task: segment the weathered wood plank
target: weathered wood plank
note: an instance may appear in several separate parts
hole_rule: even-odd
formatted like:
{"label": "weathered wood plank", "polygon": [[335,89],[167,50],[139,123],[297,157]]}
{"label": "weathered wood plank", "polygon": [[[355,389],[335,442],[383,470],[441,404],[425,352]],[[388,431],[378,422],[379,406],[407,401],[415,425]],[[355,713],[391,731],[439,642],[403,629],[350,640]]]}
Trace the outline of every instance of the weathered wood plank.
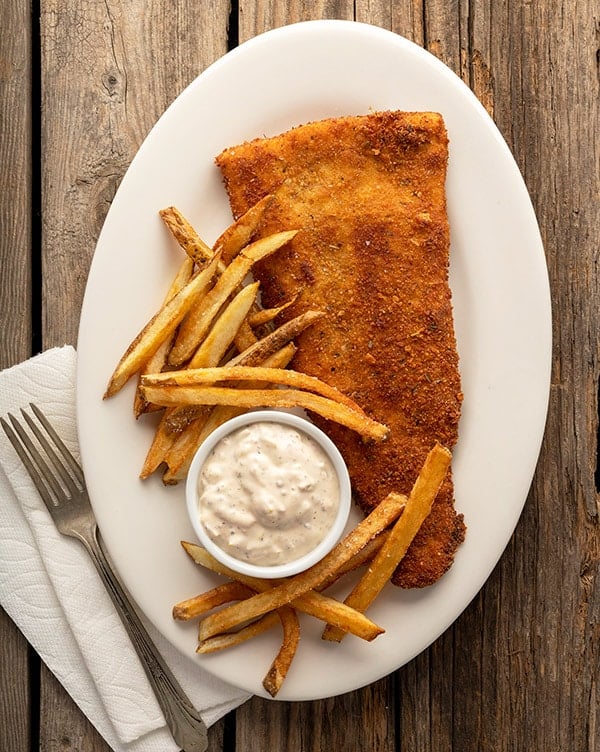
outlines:
{"label": "weathered wood plank", "polygon": [[351,750],[355,752],[393,752],[396,748],[391,680],[385,679],[363,689],[340,696],[321,701],[292,703],[266,701],[259,698],[253,698],[236,711],[237,721],[236,752],[255,750],[285,750],[289,752],[321,752],[325,750]]}
{"label": "weathered wood plank", "polygon": [[298,22],[317,19],[354,19],[354,3],[349,0],[316,0],[312,2],[308,0],[292,0],[288,2],[272,2],[268,0],[254,0],[250,2],[239,0],[238,5],[238,15],[239,43],[243,42],[252,37],[271,29]]}
{"label": "weathered wood plank", "polygon": [[0,225],[2,232],[0,236],[0,321],[2,332],[0,347],[0,368],[5,368],[18,362],[30,354],[31,342],[31,259],[31,151],[32,147],[31,102],[31,27],[28,2],[16,0],[4,7],[0,48],[0,165]]}
{"label": "weathered wood plank", "polygon": [[160,2],[125,2],[117,0],[101,4],[89,1],[71,4],[47,0],[42,3],[42,142],[44,158],[42,184],[44,308],[43,331],[45,347],[76,340],[80,308],[90,260],[101,225],[123,174],[148,131],[169,104],[196,75],[227,50],[228,2],[197,3],[190,0],[171,5]]}
{"label": "weathered wood plank", "polygon": [[[23,0],[14,0],[4,5],[0,38],[0,171],[0,316],[0,369],[13,365],[31,355],[31,207],[31,68],[31,26],[29,4]],[[0,610],[0,749],[26,752],[31,745],[30,716],[31,710],[28,647],[24,638],[4,611]]]}
{"label": "weathered wood plank", "polygon": [[[598,256],[600,245],[599,162],[600,110],[598,92],[598,13],[594,2],[565,3],[558,14],[551,3],[510,6],[508,30],[512,55],[495,36],[493,52],[505,73],[499,80],[507,99],[502,108],[496,92],[496,117],[514,151],[536,208],[548,261],[554,308],[554,353],[550,405],[546,436],[528,505],[514,540],[515,559],[503,561],[503,579],[501,637],[506,644],[512,643],[511,664],[519,670],[516,677],[504,677],[498,688],[499,713],[513,719],[514,734],[527,739],[530,748],[596,750],[600,745],[596,714],[599,705],[598,672],[599,663],[598,634],[600,596],[599,575],[598,495],[593,481],[596,456],[598,357],[600,342]],[[517,585],[514,591],[508,585],[516,573]]]}
{"label": "weathered wood plank", "polygon": [[461,10],[459,0],[425,0],[424,5],[423,23],[424,43],[425,47],[456,73],[461,76]]}
{"label": "weathered wood plank", "polygon": [[31,705],[29,686],[28,644],[4,610],[0,608],[0,696],[3,700],[0,704],[0,749],[18,752],[29,752],[31,741],[30,715]]}
{"label": "weathered wood plank", "polygon": [[78,752],[82,750],[89,752],[110,752],[110,748],[83,714],[82,715],[53,674],[42,663],[40,700],[41,712],[40,749],[44,752]]}
{"label": "weathered wood plank", "polygon": [[533,749],[597,749],[598,666],[597,629],[599,615],[597,497],[593,479],[596,459],[598,352],[598,293],[597,256],[600,241],[598,225],[598,141],[597,36],[591,6],[556,15],[550,4],[518,5],[476,3],[471,9],[467,52],[461,46],[461,72],[497,121],[514,152],[529,187],[538,216],[547,253],[554,303],[554,366],[547,432],[533,486],[521,521],[502,560],[475,603],[458,622],[454,630],[456,693],[454,701],[454,747],[463,750],[511,750],[526,744]]}
{"label": "weathered wood plank", "polygon": [[[226,51],[229,7],[226,0],[199,4],[191,0],[175,3],[110,0],[104,3],[84,2],[66,4],[55,0],[43,0],[41,9],[42,87],[43,338],[44,347],[76,342],[80,308],[90,262],[101,225],[126,168],[150,128],[175,97],[200,72]],[[47,750],[109,750],[57,682],[43,672],[41,747]],[[210,730],[211,750],[222,749],[222,723]]]}

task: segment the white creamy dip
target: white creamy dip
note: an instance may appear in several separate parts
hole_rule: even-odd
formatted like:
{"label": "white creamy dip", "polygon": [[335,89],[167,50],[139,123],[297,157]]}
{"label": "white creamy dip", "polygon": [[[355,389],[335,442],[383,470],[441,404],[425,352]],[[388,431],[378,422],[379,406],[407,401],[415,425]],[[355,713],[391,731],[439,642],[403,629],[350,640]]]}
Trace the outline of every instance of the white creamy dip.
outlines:
{"label": "white creamy dip", "polygon": [[234,558],[256,565],[273,566],[293,561],[310,552],[323,540],[335,520],[339,505],[339,483],[334,466],[325,452],[312,438],[291,426],[274,422],[262,421],[237,429],[220,440],[205,461],[198,479],[198,509],[201,523],[214,543]]}

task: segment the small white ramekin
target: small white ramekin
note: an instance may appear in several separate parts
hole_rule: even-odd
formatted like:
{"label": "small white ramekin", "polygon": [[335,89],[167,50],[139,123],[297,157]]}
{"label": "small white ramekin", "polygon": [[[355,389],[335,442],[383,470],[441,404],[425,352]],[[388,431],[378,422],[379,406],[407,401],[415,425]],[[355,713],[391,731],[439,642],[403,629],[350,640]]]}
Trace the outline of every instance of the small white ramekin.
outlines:
{"label": "small white ramekin", "polygon": [[[263,409],[251,411],[227,421],[209,435],[196,452],[189,470],[186,483],[186,499],[188,515],[195,532],[204,548],[216,559],[232,570],[246,575],[270,579],[290,576],[307,569],[323,558],[340,539],[346,525],[351,510],[351,489],[348,471],[344,461],[336,446],[323,432],[307,419],[283,411]],[[339,505],[336,517],[328,533],[312,551],[296,559],[284,564],[269,566],[254,565],[235,558],[223,551],[210,537],[202,525],[198,511],[198,479],[203,466],[212,450],[223,437],[243,426],[257,422],[275,422],[289,425],[306,434],[320,445],[331,461],[337,475],[339,484]]]}

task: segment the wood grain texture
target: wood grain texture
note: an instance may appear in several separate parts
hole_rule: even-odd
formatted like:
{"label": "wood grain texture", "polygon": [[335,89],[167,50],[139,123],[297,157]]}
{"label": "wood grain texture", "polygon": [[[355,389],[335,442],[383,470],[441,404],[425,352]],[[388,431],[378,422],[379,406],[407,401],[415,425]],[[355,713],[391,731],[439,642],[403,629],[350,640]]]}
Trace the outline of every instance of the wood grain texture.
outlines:
{"label": "wood grain texture", "polygon": [[0,323],[2,334],[0,353],[0,369],[19,362],[30,354],[31,342],[31,257],[32,198],[31,193],[32,174],[31,163],[32,140],[31,85],[32,48],[29,4],[23,0],[16,0],[4,4],[0,40],[0,166],[0,226],[2,230],[0,237]]}
{"label": "wood grain texture", "polygon": [[0,704],[0,749],[16,752],[29,752],[32,735],[30,722],[31,704],[29,686],[28,644],[4,610],[0,608],[0,696],[3,700]]}
{"label": "wood grain texture", "polygon": [[[271,28],[311,18],[351,18],[389,28],[427,47],[463,78],[490,112],[513,152],[532,196],[546,252],[554,305],[552,381],[547,428],[533,485],[522,517],[505,552],[485,586],[453,626],[427,650],[389,677],[354,693],[318,702],[286,703],[253,699],[210,731],[210,752],[252,752],[256,749],[433,752],[510,752],[521,749],[596,752],[600,749],[598,676],[600,668],[600,544],[597,491],[594,481],[597,451],[599,363],[600,145],[600,10],[595,0],[391,0],[239,1],[234,29],[242,41]],[[42,0],[41,11],[42,95],[43,346],[75,341],[83,289],[98,232],[122,175],[150,127],[183,86],[227,48],[228,2],[156,1],[65,2]],[[0,159],[23,169],[1,171],[0,319],[3,329],[0,354],[4,367],[28,356],[30,349],[31,117],[29,87],[31,56],[28,3],[7,2],[0,51],[1,116]],[[8,619],[0,619],[1,661],[0,748],[23,752],[30,747],[26,645]],[[40,750],[107,752],[107,748],[46,669],[42,671]]]}
{"label": "wood grain texture", "polygon": [[123,174],[148,131],[167,107],[190,81],[227,49],[228,3],[224,0],[212,3],[120,1],[66,3],[50,0],[42,3],[42,147],[45,158],[42,168],[44,343],[45,347],[76,341],[79,313],[89,265],[102,223]]}
{"label": "wood grain texture", "polygon": [[309,0],[290,0],[286,2],[272,2],[272,0],[241,0],[237,3],[238,9],[238,19],[239,39],[240,43],[266,31],[288,24],[317,19],[333,19],[354,20],[353,2],[349,0],[317,0],[313,3]]}
{"label": "wood grain texture", "polygon": [[[31,122],[31,77],[32,55],[29,4],[23,0],[4,3],[0,39],[0,324],[0,368],[7,368],[31,355],[31,227],[32,223],[31,172],[32,127]],[[31,711],[29,653],[26,641],[5,612],[0,608],[0,734],[0,749],[27,752],[31,746],[30,715]]]}
{"label": "wood grain texture", "polygon": [[237,723],[236,752],[248,750],[285,750],[289,752],[321,752],[325,750],[351,750],[355,752],[391,752],[395,751],[394,715],[391,709],[393,701],[390,679],[385,679],[366,688],[342,696],[314,702],[273,702],[253,698],[236,711]]}

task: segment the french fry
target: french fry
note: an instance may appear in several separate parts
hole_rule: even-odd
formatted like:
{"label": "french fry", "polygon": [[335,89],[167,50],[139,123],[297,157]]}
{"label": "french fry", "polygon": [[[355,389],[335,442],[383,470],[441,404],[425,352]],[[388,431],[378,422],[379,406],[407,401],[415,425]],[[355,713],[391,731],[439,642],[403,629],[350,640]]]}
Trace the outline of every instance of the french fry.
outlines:
{"label": "french fry", "polygon": [[347,606],[338,600],[319,592],[320,586],[294,598],[293,605],[296,609],[328,623],[346,624],[349,632],[366,641],[370,642],[385,631],[384,629],[370,620],[364,621],[358,616],[358,612],[352,609],[346,610]]}
{"label": "french fry", "polygon": [[[160,372],[166,363],[167,358],[174,336],[174,332],[161,343],[157,350],[142,367],[141,372],[146,373],[155,373]],[[164,305],[185,286],[190,280],[193,274],[194,262],[187,256],[178,270],[165,298]],[[153,409],[158,409],[157,406],[152,406],[143,399],[141,392],[138,387],[134,399],[134,416],[137,418],[143,413],[151,411]]]}
{"label": "french fry", "polygon": [[228,366],[241,365],[257,365],[263,362],[267,357],[281,348],[323,317],[323,312],[309,310],[287,322],[268,335],[251,346],[228,362]]}
{"label": "french fry", "polygon": [[331,575],[322,581],[317,589],[320,591],[326,590],[345,575],[365,565],[370,562],[386,541],[389,535],[389,530],[383,530],[373,538],[354,555],[347,562],[331,573]]}
{"label": "french fry", "polygon": [[175,440],[175,436],[169,432],[165,428],[168,415],[173,410],[166,410],[161,417],[160,421],[154,433],[152,442],[145,457],[144,462],[139,474],[139,478],[144,480],[151,476],[162,464],[167,451],[171,447]]}
{"label": "french fry", "polygon": [[292,603],[299,597],[316,588],[338,568],[343,565],[376,535],[396,519],[405,501],[403,497],[392,492],[363,520],[317,564],[283,583],[208,616],[201,621],[199,634],[201,641],[282,606]]}
{"label": "french fry", "polygon": [[[157,428],[140,474],[141,479],[146,479],[164,462],[169,463],[169,452],[173,464],[168,467],[163,479],[166,484],[172,484],[183,478],[180,469],[186,457],[191,458],[197,444],[197,438],[203,428],[199,418],[208,416],[210,409],[202,407],[187,406],[166,411]],[[241,319],[243,320],[257,293],[258,282],[242,289],[219,316],[211,331],[193,357],[190,365],[201,364],[208,366],[216,366],[231,343]],[[190,465],[186,462],[185,473]]]}
{"label": "french fry", "polygon": [[[243,583],[236,579],[222,584],[206,592],[180,602],[173,607],[173,619],[186,621],[200,616],[204,613],[231,600],[239,600],[243,597],[248,597],[256,591],[247,584]],[[332,575],[321,583],[318,590],[323,590],[329,587],[342,576],[369,562],[381,548],[389,536],[389,531],[384,530],[370,541],[344,565],[336,570]],[[231,575],[237,578],[238,574],[231,570]],[[247,579],[247,583],[257,584],[251,579]],[[260,587],[266,587],[267,583],[261,583]],[[321,604],[327,607],[324,599]],[[185,544],[191,546],[196,544]],[[305,603],[311,599],[307,598]]]}
{"label": "french fry", "polygon": [[[242,365],[249,366],[266,365],[269,358],[284,348],[299,334],[323,316],[322,312],[308,311],[285,324],[261,340],[251,345],[225,365]],[[184,407],[172,413],[169,422],[176,421],[174,429],[179,433],[182,429],[182,418]],[[187,406],[188,423],[194,419],[193,406]]]}
{"label": "french fry", "polygon": [[[343,628],[363,639],[370,641],[382,633],[382,629],[367,618],[339,601],[322,594],[313,589],[309,589],[290,601],[293,606],[298,610],[313,616],[327,623],[331,618],[340,625],[345,624]],[[251,577],[235,572],[219,562],[204,549],[196,544],[182,541],[181,545],[193,561],[211,571],[239,581],[258,592],[266,593],[280,586],[272,581]],[[360,546],[356,544],[356,550],[348,558],[349,562],[360,550]],[[333,573],[333,569],[323,577],[323,581],[329,581]],[[277,581],[283,586],[287,586],[292,580]],[[202,640],[207,639],[207,635],[203,635]],[[216,630],[215,634],[222,630]]]}
{"label": "french fry", "polygon": [[[291,340],[319,319],[323,314],[313,311],[309,311],[297,317],[249,347],[226,364],[251,366],[266,365],[270,357],[275,355],[291,342]],[[196,411],[193,405],[187,405],[170,411],[163,428],[166,433],[173,432],[180,434],[185,427],[194,421],[196,417],[202,413],[202,407],[198,405]]]}
{"label": "french fry", "polygon": [[271,322],[281,313],[296,302],[298,295],[296,295],[290,300],[280,306],[267,309],[261,309],[251,314],[248,319],[250,327],[255,328]]}
{"label": "french fry", "polygon": [[[164,461],[167,466],[162,478],[164,485],[173,485],[185,479],[195,452],[206,437],[217,427],[227,420],[241,414],[244,410],[236,408],[221,407],[211,409],[205,414],[194,420],[170,445],[165,452]],[[224,412],[217,413],[218,409]]]}
{"label": "french fry", "polygon": [[283,629],[283,637],[281,647],[263,680],[263,688],[274,698],[279,691],[285,679],[296,652],[300,637],[300,628],[297,615],[293,608],[285,606],[277,610]]}
{"label": "french fry", "polygon": [[185,600],[178,603],[173,607],[172,614],[174,619],[180,621],[188,621],[201,615],[215,608],[231,601],[238,600],[249,597],[254,593],[249,587],[237,581],[230,581],[219,585],[204,593]]}
{"label": "french fry", "polygon": [[272,254],[295,236],[296,231],[289,231],[271,235],[244,248],[225,269],[214,286],[206,295],[199,305],[191,310],[180,326],[175,342],[169,355],[169,362],[171,366],[177,367],[189,360],[200,343],[207,333],[213,320],[227,299],[243,281],[255,262]]}
{"label": "french fry", "polygon": [[259,283],[255,282],[242,288],[226,306],[224,310],[220,313],[211,330],[196,351],[188,365],[192,369],[216,366],[224,356],[234,339],[257,295]]}
{"label": "french fry", "polygon": [[[417,478],[401,515],[396,522],[387,540],[380,550],[363,576],[343,602],[364,613],[389,580],[430,511],[436,496],[450,466],[451,452],[437,442],[429,453]],[[345,635],[344,631],[328,624],[323,633],[323,639],[340,642]]]}
{"label": "french fry", "polygon": [[219,634],[200,642],[197,647],[196,652],[200,654],[205,654],[219,651],[227,648],[236,646],[263,633],[280,622],[278,611],[272,611],[236,631]]}
{"label": "french fry", "polygon": [[388,427],[370,418],[361,412],[326,397],[296,389],[254,389],[206,386],[152,386],[142,385],[141,389],[147,400],[166,407],[182,405],[226,405],[244,408],[302,408],[318,414],[327,419],[338,423],[359,433],[363,438],[380,441],[386,438],[389,432]]}
{"label": "french fry", "polygon": [[277,622],[281,622],[283,629],[283,638],[281,647],[263,681],[263,685],[272,697],[276,696],[284,681],[296,652],[300,637],[300,629],[298,620],[294,609],[289,607],[282,607],[276,611],[266,614],[260,619],[235,632],[230,632],[212,637],[199,644],[196,652],[202,654],[214,652],[238,645],[249,639],[256,636],[273,627]]}
{"label": "french fry", "polygon": [[[159,211],[159,215],[180,246],[186,253],[191,260],[202,268],[213,255],[213,251],[200,237],[196,231],[176,207],[168,207]],[[225,265],[222,261],[222,269]]]}
{"label": "french fry", "polygon": [[[210,433],[226,421],[242,413],[244,409],[226,406],[217,406],[211,410],[210,415],[204,415],[201,420],[193,421],[171,445],[165,454],[164,459],[168,467],[163,476],[163,483],[172,484],[184,479],[187,474],[193,456],[200,445]],[[296,350],[295,346],[290,343],[267,359],[264,363],[273,368],[284,368],[288,365]]]}
{"label": "french fry", "polygon": [[220,258],[217,253],[204,269],[195,276],[172,298],[155,314],[131,343],[122,357],[109,381],[104,397],[105,399],[115,395],[158,349],[163,341],[172,334],[196,300],[200,296],[209,288]]}
{"label": "french fry", "polygon": [[247,320],[245,320],[238,331],[234,341],[237,348],[240,352],[242,352],[258,342],[258,339],[254,333]]}
{"label": "french fry", "polygon": [[241,381],[264,382],[291,387],[318,394],[348,407],[363,415],[366,415],[359,405],[337,389],[317,378],[294,370],[286,370],[256,366],[224,366],[216,368],[192,368],[181,371],[166,372],[144,375],[141,382],[141,386],[176,386],[187,387],[192,386],[215,385],[221,382],[236,382]]}
{"label": "french fry", "polygon": [[[167,465],[167,469],[163,475],[163,482],[167,485],[172,485],[185,478],[193,455],[200,444],[209,433],[228,419],[242,413],[245,408],[234,408],[227,406],[219,406],[212,409],[206,406],[189,405],[167,409],[162,417],[140,473],[140,479],[147,479],[164,461]],[[285,368],[297,350],[291,342],[265,359],[263,364],[268,367]],[[204,428],[209,415],[212,421]],[[257,353],[248,357],[253,359],[262,353]]]}
{"label": "french fry", "polygon": [[[284,615],[284,611],[294,611],[286,606],[276,611],[272,611],[236,631],[217,634],[199,643],[196,652],[200,654],[206,654],[236,646],[266,631],[281,622],[284,629],[284,636],[281,648],[263,682],[263,686],[274,696],[280,689],[286,676],[298,643],[299,635],[299,624],[296,618],[293,623],[288,615]],[[173,616],[177,619],[187,620],[198,617],[209,610],[232,600],[237,600],[245,592],[247,598],[254,591],[238,581],[229,581],[205,593],[177,604],[173,609]],[[370,560],[386,539],[389,531],[384,531],[374,538],[347,562],[322,583],[323,588],[327,587],[339,577]],[[311,602],[311,595],[318,595],[309,592],[302,597],[302,602]],[[286,636],[286,624],[291,633]],[[321,619],[328,612],[324,610]],[[204,549],[196,548],[206,553]]]}
{"label": "french fry", "polygon": [[229,264],[236,255],[248,244],[255,232],[262,218],[266,209],[273,200],[273,195],[267,195],[253,206],[224,231],[214,244],[215,249],[220,248],[223,260],[225,264]]}

